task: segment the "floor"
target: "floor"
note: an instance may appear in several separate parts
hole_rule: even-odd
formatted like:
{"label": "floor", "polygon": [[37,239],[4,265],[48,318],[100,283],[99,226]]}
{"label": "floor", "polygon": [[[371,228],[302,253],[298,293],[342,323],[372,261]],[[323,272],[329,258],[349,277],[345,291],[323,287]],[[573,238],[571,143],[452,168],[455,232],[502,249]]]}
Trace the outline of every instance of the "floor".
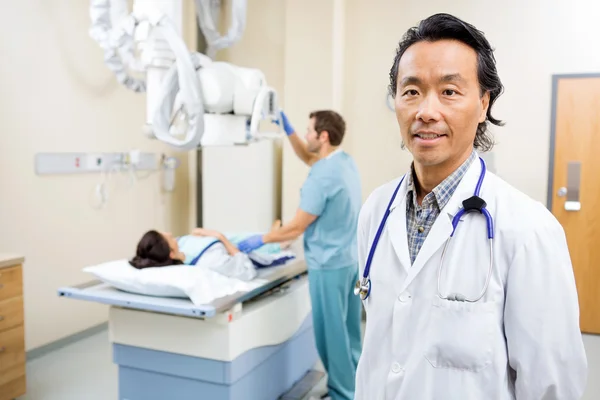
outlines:
{"label": "floor", "polygon": [[[17,399],[22,400],[118,400],[117,366],[112,362],[112,353],[107,330],[105,330],[28,362],[27,367],[27,395]],[[313,394],[320,394],[326,392],[326,381],[321,381],[307,397]],[[316,368],[322,370],[320,363]]]}
{"label": "floor", "polygon": [[[101,332],[31,361],[27,364],[28,394],[17,400],[118,400],[117,367],[112,362],[107,330]],[[600,399],[600,369],[600,336],[586,336],[584,338],[589,364],[589,372],[588,387],[582,400],[595,400]],[[318,393],[324,389],[324,381],[315,389]]]}

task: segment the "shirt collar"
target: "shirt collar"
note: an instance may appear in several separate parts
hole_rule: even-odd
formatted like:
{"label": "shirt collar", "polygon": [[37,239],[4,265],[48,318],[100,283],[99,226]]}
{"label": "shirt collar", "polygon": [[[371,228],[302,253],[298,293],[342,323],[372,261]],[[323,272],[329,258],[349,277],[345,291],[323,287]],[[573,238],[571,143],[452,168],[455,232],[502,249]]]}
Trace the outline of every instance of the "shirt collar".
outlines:
{"label": "shirt collar", "polygon": [[342,149],[340,148],[338,148],[327,156],[326,159],[329,159],[333,157],[333,156],[342,152]]}
{"label": "shirt collar", "polygon": [[[477,157],[477,154],[474,149],[467,160],[458,168],[433,189],[431,193],[427,194],[423,200],[421,207],[436,206],[438,210],[442,210],[451,198],[463,177],[470,166]],[[411,165],[410,172],[407,177],[407,200],[412,202],[413,207],[418,208],[414,179],[414,161]]]}

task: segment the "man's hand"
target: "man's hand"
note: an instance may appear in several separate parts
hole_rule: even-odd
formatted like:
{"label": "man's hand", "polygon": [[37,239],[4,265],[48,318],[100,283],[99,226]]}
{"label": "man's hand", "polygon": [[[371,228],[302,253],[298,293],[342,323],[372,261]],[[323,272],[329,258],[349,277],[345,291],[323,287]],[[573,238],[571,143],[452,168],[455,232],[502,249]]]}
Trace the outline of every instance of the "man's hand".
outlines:
{"label": "man's hand", "polygon": [[[291,125],[287,116],[281,109],[280,111],[280,117],[281,123],[289,139],[293,149],[295,153],[303,162],[309,166],[311,166],[318,161],[318,156],[308,150],[307,144],[298,136],[294,129]],[[272,121],[279,125],[280,121],[276,120]]]}
{"label": "man's hand", "polygon": [[[294,133],[296,132],[290,123],[289,120],[283,110],[280,110],[280,116],[284,131],[285,131],[287,136],[289,136]],[[272,121],[279,125],[279,120],[276,120]]]}
{"label": "man's hand", "polygon": [[262,235],[255,235],[250,237],[239,243],[237,247],[241,252],[245,253],[249,253],[259,248],[264,245],[264,243]]}

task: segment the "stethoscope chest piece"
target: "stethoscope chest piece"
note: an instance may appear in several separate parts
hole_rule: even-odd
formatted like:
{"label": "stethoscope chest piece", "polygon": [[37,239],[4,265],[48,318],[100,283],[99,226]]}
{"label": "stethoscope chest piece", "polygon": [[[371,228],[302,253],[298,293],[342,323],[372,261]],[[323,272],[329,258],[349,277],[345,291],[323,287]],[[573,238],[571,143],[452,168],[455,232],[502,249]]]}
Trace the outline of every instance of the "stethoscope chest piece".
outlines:
{"label": "stethoscope chest piece", "polygon": [[364,278],[361,280],[357,280],[354,290],[354,294],[360,296],[361,300],[366,300],[368,297],[370,293],[371,289],[371,280],[368,278]]}

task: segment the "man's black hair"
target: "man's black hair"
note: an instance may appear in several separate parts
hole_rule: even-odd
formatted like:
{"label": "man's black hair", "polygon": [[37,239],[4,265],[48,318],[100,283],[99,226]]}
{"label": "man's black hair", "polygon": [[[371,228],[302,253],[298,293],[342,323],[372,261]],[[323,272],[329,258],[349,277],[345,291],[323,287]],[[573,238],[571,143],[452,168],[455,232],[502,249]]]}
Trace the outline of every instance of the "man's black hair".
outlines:
{"label": "man's black hair", "polygon": [[487,91],[490,95],[490,99],[485,122],[479,124],[474,142],[474,147],[484,152],[492,149],[494,143],[493,138],[488,130],[488,121],[497,126],[501,126],[505,124],[492,116],[492,106],[504,89],[496,68],[496,62],[492,48],[482,32],[469,24],[452,15],[441,13],[431,16],[421,21],[418,26],[410,28],[404,35],[397,48],[393,65],[389,74],[390,81],[389,92],[392,97],[396,96],[398,68],[399,61],[406,50],[414,44],[422,41],[457,40],[473,48],[477,54],[478,63],[477,67],[478,79],[482,95]]}

